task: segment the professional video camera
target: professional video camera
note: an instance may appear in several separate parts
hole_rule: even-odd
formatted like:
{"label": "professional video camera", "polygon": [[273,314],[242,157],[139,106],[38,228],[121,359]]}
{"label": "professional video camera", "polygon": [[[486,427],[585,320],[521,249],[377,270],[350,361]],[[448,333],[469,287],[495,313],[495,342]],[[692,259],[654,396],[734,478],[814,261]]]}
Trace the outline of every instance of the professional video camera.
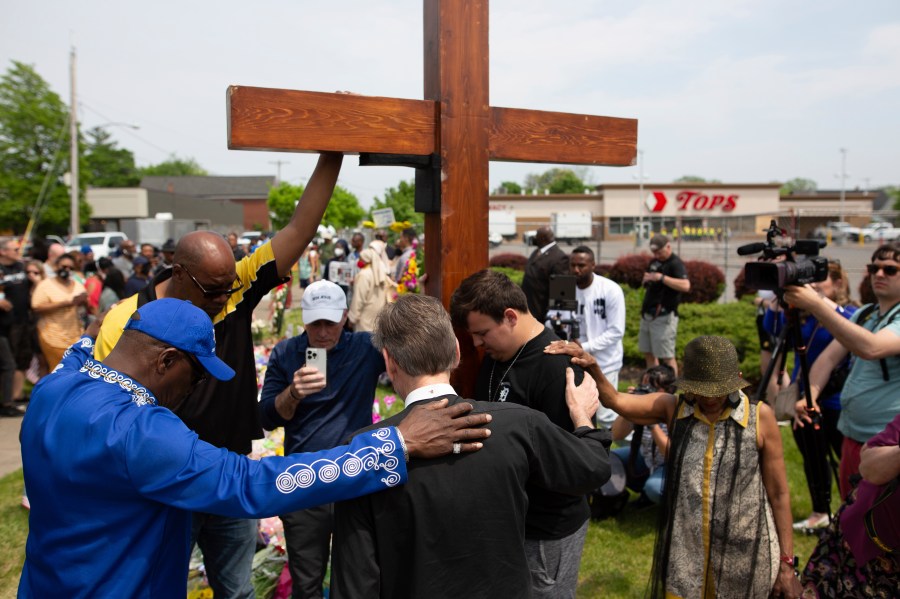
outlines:
{"label": "professional video camera", "polygon": [[[746,286],[753,289],[783,291],[784,287],[791,285],[802,285],[814,282],[824,281],[828,275],[828,259],[818,255],[820,248],[825,247],[825,242],[817,240],[796,240],[793,245],[784,246],[776,243],[776,238],[783,240],[790,240],[778,226],[775,220],[771,220],[770,225],[766,231],[767,241],[743,245],[736,251],[741,256],[764,252],[760,260],[747,263],[744,270]],[[780,256],[786,257],[783,261],[773,261]],[[804,257],[799,260],[795,258],[796,253]]]}
{"label": "professional video camera", "polygon": [[[580,325],[577,316],[578,304],[576,296],[576,278],[572,275],[550,275],[548,310],[557,310],[555,315],[549,317],[554,331],[562,340],[574,340],[580,338]],[[570,318],[563,318],[560,312],[566,312],[570,313]]]}

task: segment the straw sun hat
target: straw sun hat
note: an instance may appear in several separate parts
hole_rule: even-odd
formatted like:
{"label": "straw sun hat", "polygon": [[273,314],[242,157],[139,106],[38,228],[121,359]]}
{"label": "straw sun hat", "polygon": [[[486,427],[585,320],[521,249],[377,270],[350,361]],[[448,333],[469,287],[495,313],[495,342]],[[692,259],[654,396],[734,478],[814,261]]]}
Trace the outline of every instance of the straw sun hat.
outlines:
{"label": "straw sun hat", "polygon": [[749,385],[741,376],[740,365],[736,349],[730,340],[716,336],[703,336],[693,339],[684,347],[682,376],[677,379],[675,384],[682,391],[705,397],[716,397],[728,395]]}

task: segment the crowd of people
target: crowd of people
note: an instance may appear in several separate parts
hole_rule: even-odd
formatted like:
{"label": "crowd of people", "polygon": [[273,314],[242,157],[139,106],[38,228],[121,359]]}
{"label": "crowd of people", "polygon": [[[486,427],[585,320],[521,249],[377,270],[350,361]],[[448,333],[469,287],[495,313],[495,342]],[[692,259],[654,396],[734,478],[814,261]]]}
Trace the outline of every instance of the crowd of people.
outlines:
{"label": "crowd of people", "polygon": [[[667,235],[654,235],[640,314],[627,314],[621,286],[596,273],[595,255],[586,245],[564,253],[547,227],[538,230],[521,287],[493,269],[472,273],[454,290],[448,308],[419,292],[415,229],[400,231],[391,245],[383,232],[340,239],[316,231],[341,168],[341,155],[325,153],[284,229],[242,248],[238,236],[199,230],[157,248],[126,241],[111,259],[50,247],[43,261],[22,261],[16,239],[0,244],[0,386],[3,415],[21,415],[25,373],[36,366],[44,377],[35,385],[22,425],[24,475],[33,510],[19,595],[168,596],[183,593],[191,546],[199,546],[215,597],[253,597],[251,574],[258,518],[278,514],[283,522],[293,598],[322,597],[329,564],[331,597],[574,597],[591,511],[586,497],[609,479],[615,460],[626,465],[627,483],[645,504],[659,504],[659,521],[648,591],[653,597],[845,597],[899,594],[897,561],[900,394],[900,307],[900,245],[881,245],[868,265],[876,303],[856,308],[840,264],[831,260],[825,281],[787,288],[777,299],[760,301],[760,333],[774,338],[795,322],[811,368],[775,381],[774,392],[792,392],[794,438],[802,455],[813,507],[810,516],[793,523],[779,425],[770,403],[749,398],[735,345],[720,335],[697,337],[675,356],[679,303],[692,284]],[[304,330],[274,346],[259,395],[250,325],[255,307],[297,267]],[[638,343],[648,369],[635,388],[619,392],[626,318],[640,320]],[[459,361],[461,342],[484,353],[471,398],[460,398],[449,380]],[[385,373],[404,404],[403,412],[373,425],[372,398]],[[252,439],[284,426],[284,457],[247,461]],[[793,534],[819,531],[821,542],[798,577]],[[560,275],[574,279],[574,299],[566,306],[554,305],[552,288]],[[842,507],[831,515],[832,465],[837,470]],[[113,517],[120,538],[95,550]],[[127,560],[128,576],[108,570]]]}

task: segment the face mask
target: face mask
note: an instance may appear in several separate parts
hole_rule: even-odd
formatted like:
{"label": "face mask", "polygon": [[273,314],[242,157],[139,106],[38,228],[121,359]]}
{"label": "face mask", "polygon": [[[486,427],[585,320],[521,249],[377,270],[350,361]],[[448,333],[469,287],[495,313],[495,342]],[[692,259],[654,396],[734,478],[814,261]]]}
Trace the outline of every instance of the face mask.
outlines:
{"label": "face mask", "polygon": [[64,268],[57,271],[57,277],[63,280],[65,280],[69,279],[71,272],[68,268]]}
{"label": "face mask", "polygon": [[334,256],[339,258],[344,256],[344,251],[343,249],[338,247],[334,249]]}

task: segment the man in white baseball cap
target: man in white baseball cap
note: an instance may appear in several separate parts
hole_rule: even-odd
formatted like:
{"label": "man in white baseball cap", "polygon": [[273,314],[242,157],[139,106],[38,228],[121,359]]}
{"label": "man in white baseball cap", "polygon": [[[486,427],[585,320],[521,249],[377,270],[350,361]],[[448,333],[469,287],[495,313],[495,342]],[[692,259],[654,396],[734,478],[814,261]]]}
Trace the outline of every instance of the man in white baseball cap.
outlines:
{"label": "man in white baseball cap", "polygon": [[[304,291],[301,304],[305,333],[276,345],[270,356],[259,406],[260,420],[268,430],[283,426],[285,430],[285,456],[340,444],[355,431],[372,424],[372,404],[379,375],[385,371],[384,358],[372,345],[370,332],[348,332],[344,327],[347,320],[348,306],[344,291],[336,284],[326,280],[313,282]],[[333,522],[333,504],[326,505],[280,515],[284,526],[294,598],[322,597],[322,586],[328,561]],[[325,373],[307,363],[307,351],[311,347],[325,353],[327,362]]]}

